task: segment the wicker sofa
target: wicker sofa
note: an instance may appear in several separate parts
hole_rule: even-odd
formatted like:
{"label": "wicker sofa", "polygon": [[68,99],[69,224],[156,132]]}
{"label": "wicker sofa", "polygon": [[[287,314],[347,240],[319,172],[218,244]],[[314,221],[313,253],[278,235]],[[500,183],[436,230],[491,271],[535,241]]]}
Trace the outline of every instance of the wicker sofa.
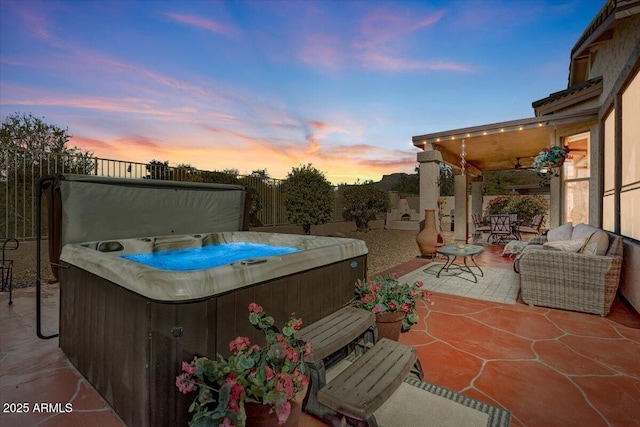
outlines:
{"label": "wicker sofa", "polygon": [[[529,305],[536,305],[590,313],[606,316],[609,312],[619,286],[623,257],[623,239],[586,224],[579,224],[574,227],[569,223],[572,232],[569,240],[553,240],[554,230],[550,230],[548,236],[539,236],[517,257],[515,266],[520,276],[521,292],[522,300]],[[599,245],[598,252],[594,253],[593,249]],[[592,242],[597,236],[600,242]],[[592,251],[584,251],[588,246]],[[557,250],[560,246],[565,250]]]}

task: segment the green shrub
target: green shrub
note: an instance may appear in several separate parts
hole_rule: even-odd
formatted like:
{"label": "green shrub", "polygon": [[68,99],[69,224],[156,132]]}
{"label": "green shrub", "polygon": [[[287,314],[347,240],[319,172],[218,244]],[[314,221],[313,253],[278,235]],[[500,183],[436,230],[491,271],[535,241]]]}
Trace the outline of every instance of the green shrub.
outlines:
{"label": "green shrub", "polygon": [[348,221],[355,221],[358,231],[364,231],[369,229],[369,221],[375,219],[378,214],[386,212],[390,206],[389,198],[387,192],[369,184],[363,185],[346,186],[342,191],[342,206],[343,218]]}
{"label": "green shrub", "polygon": [[549,205],[548,201],[544,198],[539,196],[500,196],[490,201],[485,213],[485,215],[506,214],[517,214],[519,219],[528,224],[536,214],[548,215]]}
{"label": "green shrub", "polygon": [[305,166],[294,167],[283,182],[284,194],[284,199],[288,220],[292,223],[303,227],[305,234],[310,234],[310,229],[311,225],[318,225],[326,223],[331,219],[333,208],[333,194],[331,185],[322,172],[309,164]]}

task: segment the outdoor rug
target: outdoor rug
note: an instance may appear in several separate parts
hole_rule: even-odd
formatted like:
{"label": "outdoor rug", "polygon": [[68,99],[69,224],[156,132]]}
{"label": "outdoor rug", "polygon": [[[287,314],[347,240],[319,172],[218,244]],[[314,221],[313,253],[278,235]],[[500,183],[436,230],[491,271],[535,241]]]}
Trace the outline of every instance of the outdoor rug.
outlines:
{"label": "outdoor rug", "polygon": [[[510,426],[511,412],[501,409],[427,382],[422,382],[414,377],[408,377],[400,386],[374,414],[380,427],[506,427]],[[344,359],[326,372],[328,382],[351,362]]]}
{"label": "outdoor rug", "polygon": [[477,268],[471,267],[478,278],[478,283],[474,283],[471,275],[465,271],[460,275],[458,270],[443,271],[439,278],[436,275],[444,263],[433,262],[403,276],[398,279],[400,283],[413,283],[417,281],[423,281],[425,289],[433,292],[467,297],[477,299],[512,304],[516,303],[520,287],[517,275],[512,269],[502,269],[486,267],[481,267],[485,277],[478,276]]}

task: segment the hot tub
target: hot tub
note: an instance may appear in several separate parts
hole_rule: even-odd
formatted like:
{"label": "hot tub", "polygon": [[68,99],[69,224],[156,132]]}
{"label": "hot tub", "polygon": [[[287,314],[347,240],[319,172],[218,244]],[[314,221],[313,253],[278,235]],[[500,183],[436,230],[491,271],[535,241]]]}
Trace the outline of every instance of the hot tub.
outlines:
{"label": "hot tub", "polygon": [[[258,302],[282,325],[293,312],[309,324],[339,309],[353,297],[353,285],[358,278],[365,277],[367,248],[361,240],[330,237],[237,231],[216,233],[97,241],[64,245],[60,259],[68,268],[61,269],[60,346],[71,361],[106,399],[127,424],[136,426],[185,425],[190,417],[187,411],[191,398],[183,396],[175,386],[175,378],[180,372],[180,362],[198,355],[229,354],[228,343],[237,336],[247,336],[254,342],[261,342],[262,336],[247,322],[248,304]],[[202,247],[231,242],[251,242],[297,248],[299,252],[241,260],[214,268],[183,271],[162,270],[124,258],[124,255]]]}
{"label": "hot tub", "polygon": [[[188,408],[193,398],[181,394],[175,385],[175,377],[181,372],[181,362],[197,355],[215,357],[216,353],[229,354],[228,342],[240,335],[259,343],[264,338],[248,323],[248,306],[252,301],[261,304],[281,326],[293,312],[309,324],[339,309],[352,298],[355,280],[366,276],[367,249],[363,241],[331,237],[252,232],[247,231],[250,201],[243,186],[84,176],[47,177],[45,190],[49,203],[50,257],[60,282],[60,316],[59,345],[71,362],[107,401],[128,426],[186,426],[190,418]],[[218,267],[181,271],[161,270],[121,257],[125,255],[205,247],[228,242],[250,242],[301,249],[294,253],[236,261]]]}

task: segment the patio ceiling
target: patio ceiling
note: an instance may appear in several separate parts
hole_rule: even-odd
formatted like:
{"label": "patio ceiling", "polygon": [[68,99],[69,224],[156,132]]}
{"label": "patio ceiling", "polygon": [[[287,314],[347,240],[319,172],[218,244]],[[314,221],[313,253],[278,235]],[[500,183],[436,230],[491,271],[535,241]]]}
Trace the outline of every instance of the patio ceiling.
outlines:
{"label": "patio ceiling", "polygon": [[459,170],[460,166],[461,142],[465,138],[466,150],[466,170],[471,175],[479,175],[483,172],[514,169],[518,157],[523,169],[531,166],[533,159],[543,148],[548,147],[555,138],[588,131],[590,127],[598,122],[598,108],[582,110],[484,125],[415,136],[411,139],[415,147],[423,149],[429,144],[441,152],[444,162]]}

